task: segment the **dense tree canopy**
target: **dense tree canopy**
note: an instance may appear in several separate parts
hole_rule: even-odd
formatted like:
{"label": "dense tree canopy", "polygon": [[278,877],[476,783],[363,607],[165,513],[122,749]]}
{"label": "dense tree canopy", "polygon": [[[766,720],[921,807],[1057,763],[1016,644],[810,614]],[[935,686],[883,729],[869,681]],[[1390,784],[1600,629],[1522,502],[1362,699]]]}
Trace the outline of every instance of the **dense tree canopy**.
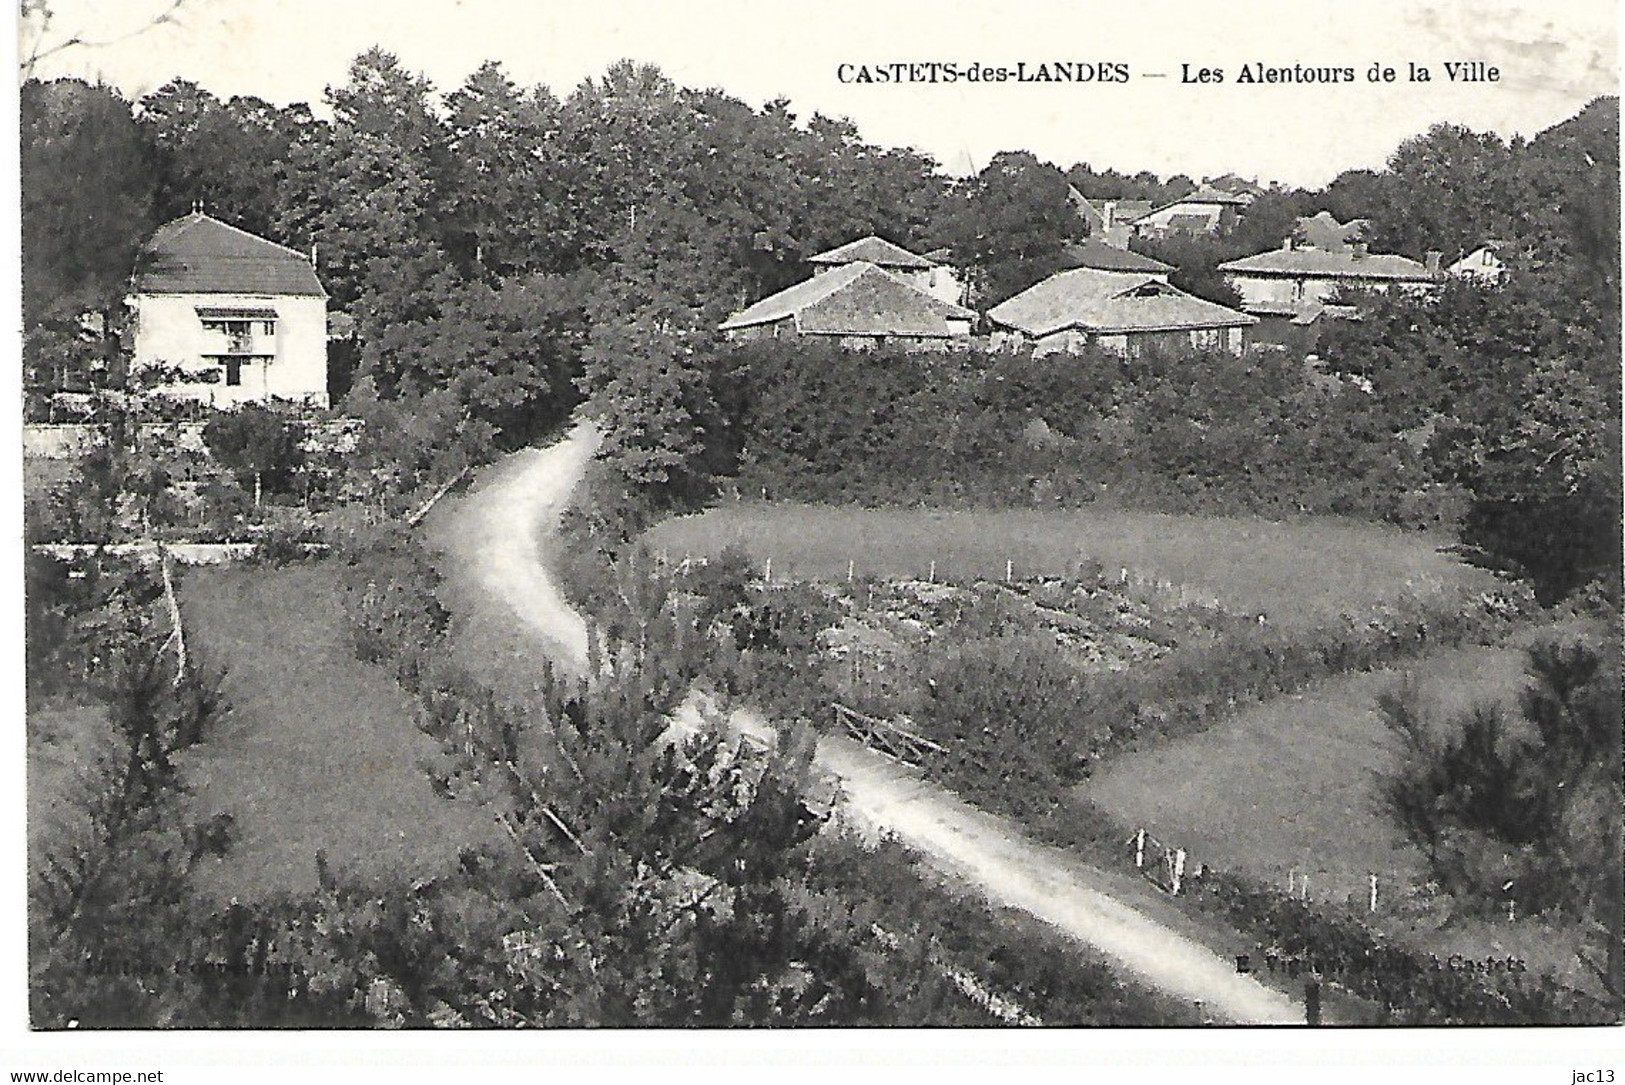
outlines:
{"label": "dense tree canopy", "polygon": [[1084,237],[1085,225],[1069,199],[1067,178],[1060,170],[1026,152],[1002,152],[956,195],[952,248],[958,264],[973,269],[973,290],[981,306],[993,306],[1063,268],[1065,246]]}

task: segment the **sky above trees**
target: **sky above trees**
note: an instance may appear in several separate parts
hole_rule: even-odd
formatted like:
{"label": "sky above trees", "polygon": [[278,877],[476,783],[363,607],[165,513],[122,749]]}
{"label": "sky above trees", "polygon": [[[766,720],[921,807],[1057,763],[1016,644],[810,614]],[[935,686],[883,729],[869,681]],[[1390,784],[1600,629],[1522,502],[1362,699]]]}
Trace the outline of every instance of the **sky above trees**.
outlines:
{"label": "sky above trees", "polygon": [[[681,85],[720,88],[756,106],[783,95],[798,115],[849,116],[868,142],[920,148],[956,174],[982,169],[997,151],[1024,149],[1050,161],[1198,176],[1232,171],[1298,185],[1321,185],[1346,168],[1380,166],[1401,140],[1441,120],[1526,137],[1565,118],[1598,94],[1617,93],[1617,12],[1610,0],[1581,0],[1547,8],[1476,0],[1452,3],[1375,1],[1358,5],[1306,5],[1278,0],[1236,0],[1217,10],[1194,0],[1162,0],[1150,5],[1036,2],[1013,6],[953,0],[926,3],[835,0],[786,20],[760,5],[714,0],[680,4],[416,0],[408,8],[370,0],[185,0],[176,21],[102,47],[69,49],[42,62],[35,75],[102,78],[136,99],[181,74],[222,96],[253,95],[279,105],[304,100],[320,113],[325,86],[341,84],[351,58],[378,44],[443,88],[457,86],[483,62],[497,59],[520,84],[544,83],[561,96],[622,57],[655,64]],[[1127,85],[877,86],[840,83],[837,65],[918,60],[1035,65],[1056,60],[1125,62],[1133,73]],[[57,16],[51,32],[99,41],[119,38],[170,6],[171,0],[47,0]],[[1336,86],[1243,85],[1235,77],[1243,64],[1348,66],[1357,82]],[[1447,82],[1441,64],[1453,60],[1487,60],[1503,73],[1496,84]],[[1179,76],[1185,63],[1226,69],[1225,84],[1183,85]],[[1373,60],[1396,66],[1399,80],[1387,86],[1365,82]],[[1429,63],[1433,83],[1406,83],[1405,63]]]}

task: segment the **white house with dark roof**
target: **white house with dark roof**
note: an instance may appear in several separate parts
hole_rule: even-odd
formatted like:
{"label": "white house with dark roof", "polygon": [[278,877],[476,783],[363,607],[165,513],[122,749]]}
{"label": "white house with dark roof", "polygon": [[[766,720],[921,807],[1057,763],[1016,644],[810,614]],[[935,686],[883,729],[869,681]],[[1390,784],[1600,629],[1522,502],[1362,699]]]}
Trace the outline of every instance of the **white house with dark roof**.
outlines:
{"label": "white house with dark roof", "polygon": [[1086,197],[1075,186],[1068,184],[1068,199],[1077,213],[1087,224],[1089,237],[1120,249],[1126,249],[1136,221],[1153,209],[1152,201],[1097,197]]}
{"label": "white house with dark roof", "polygon": [[1346,288],[1361,288],[1385,291],[1394,288],[1416,291],[1432,290],[1440,278],[1439,253],[1430,253],[1426,264],[1395,254],[1368,253],[1365,244],[1357,241],[1341,251],[1302,247],[1289,237],[1282,248],[1219,264],[1219,269],[1242,297],[1242,309],[1256,316],[1298,318],[1317,310]]}
{"label": "white house with dark roof", "polygon": [[132,367],[176,366],[186,377],[164,391],[219,407],[284,400],[327,407],[327,295],[308,256],[196,211],[161,227],[139,253],[128,303],[132,310],[134,334]]}
{"label": "white house with dark roof", "polygon": [[968,343],[975,312],[962,306],[940,299],[877,264],[861,260],[827,268],[730,316],[719,328],[732,341],[749,341],[805,336],[824,337],[850,347],[897,345],[917,348]]}
{"label": "white house with dark roof", "polygon": [[1239,211],[1252,203],[1253,199],[1250,195],[1228,192],[1210,187],[1202,187],[1180,198],[1155,208],[1133,222],[1133,232],[1140,235],[1170,232],[1215,233],[1228,225]]}
{"label": "white house with dark roof", "polygon": [[1244,330],[1257,323],[1257,318],[1188,294],[1153,274],[1129,275],[1086,267],[1057,273],[991,309],[986,316],[995,327],[994,340],[999,345],[1032,344],[1035,354],[1072,351],[1094,345],[1132,358],[1148,348],[1220,349],[1239,354],[1244,348]]}

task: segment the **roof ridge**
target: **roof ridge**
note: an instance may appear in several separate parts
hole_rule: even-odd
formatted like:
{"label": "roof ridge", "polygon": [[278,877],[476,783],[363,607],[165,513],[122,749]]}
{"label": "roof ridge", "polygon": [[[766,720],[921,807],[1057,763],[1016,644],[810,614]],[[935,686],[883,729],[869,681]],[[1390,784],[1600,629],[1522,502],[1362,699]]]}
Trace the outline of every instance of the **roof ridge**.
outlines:
{"label": "roof ridge", "polygon": [[308,255],[290,247],[277,242],[210,215],[200,210],[195,216],[197,221],[210,221],[241,235],[282,250],[302,260],[309,261]]}
{"label": "roof ridge", "polygon": [[833,264],[854,262],[835,255],[848,250],[860,250],[866,245],[872,243],[881,247],[883,254],[889,255],[892,251],[911,261],[917,261],[929,267],[934,263],[927,258],[878,234],[872,233],[805,258],[808,263],[823,264]]}

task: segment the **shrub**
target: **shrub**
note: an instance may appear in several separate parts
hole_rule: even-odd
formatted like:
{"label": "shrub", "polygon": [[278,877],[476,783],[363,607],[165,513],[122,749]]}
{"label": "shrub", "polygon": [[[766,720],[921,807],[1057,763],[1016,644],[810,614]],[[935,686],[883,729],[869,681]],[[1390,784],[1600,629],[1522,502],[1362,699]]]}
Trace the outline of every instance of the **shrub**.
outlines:
{"label": "shrub", "polygon": [[1514,725],[1503,705],[1482,703],[1438,728],[1420,712],[1415,689],[1406,686],[1381,698],[1378,705],[1402,752],[1399,766],[1383,782],[1383,799],[1406,837],[1425,852],[1434,878],[1455,895],[1480,910],[1501,904],[1504,886],[1512,882],[1527,913],[1565,906],[1578,915],[1585,914],[1592,866],[1600,853],[1596,819],[1574,814],[1588,805],[1619,805],[1620,688],[1613,664],[1618,658],[1617,641],[1602,649],[1579,641],[1538,643],[1527,652],[1531,684],[1520,696],[1519,726]]}

